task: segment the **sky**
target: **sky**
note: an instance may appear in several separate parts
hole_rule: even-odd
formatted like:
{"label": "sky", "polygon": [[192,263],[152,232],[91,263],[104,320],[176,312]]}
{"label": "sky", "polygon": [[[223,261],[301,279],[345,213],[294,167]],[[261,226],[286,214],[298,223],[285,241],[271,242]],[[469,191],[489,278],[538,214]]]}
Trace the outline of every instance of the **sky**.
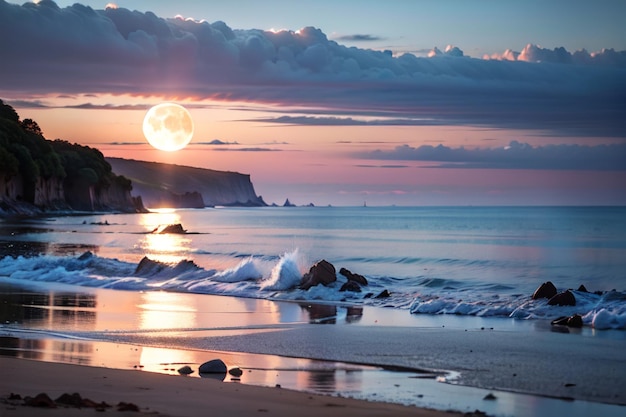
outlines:
{"label": "sky", "polygon": [[[121,0],[109,3],[100,1],[17,3],[0,0],[0,99],[13,106],[23,118],[35,119],[48,139],[58,138],[98,148],[105,155],[247,173],[265,202],[325,205],[541,205],[626,205],[626,24],[626,1],[411,1],[299,1],[267,0],[199,1]],[[194,136],[188,148],[175,152],[157,151],[146,142],[141,127],[147,109],[162,102],[175,102],[188,108],[194,121]]]}

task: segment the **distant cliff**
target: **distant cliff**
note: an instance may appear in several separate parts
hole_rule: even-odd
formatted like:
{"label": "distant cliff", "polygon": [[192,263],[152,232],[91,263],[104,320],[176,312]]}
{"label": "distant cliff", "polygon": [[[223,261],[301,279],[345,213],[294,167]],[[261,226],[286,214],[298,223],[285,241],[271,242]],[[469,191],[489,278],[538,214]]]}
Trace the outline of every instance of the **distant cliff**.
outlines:
{"label": "distant cliff", "polygon": [[105,158],[112,167],[113,171],[131,180],[133,185],[132,195],[140,196],[147,207],[188,207],[221,206],[267,206],[262,198],[256,194],[249,175],[233,172],[220,171],[169,164],[116,158]]}
{"label": "distant cliff", "polygon": [[30,119],[21,120],[13,108],[0,100],[0,215],[31,215],[54,211],[112,211],[133,212],[145,210],[138,199],[133,199],[130,193],[132,186],[129,180],[112,172],[111,167],[97,149],[60,140],[48,141],[43,135],[37,123]]}

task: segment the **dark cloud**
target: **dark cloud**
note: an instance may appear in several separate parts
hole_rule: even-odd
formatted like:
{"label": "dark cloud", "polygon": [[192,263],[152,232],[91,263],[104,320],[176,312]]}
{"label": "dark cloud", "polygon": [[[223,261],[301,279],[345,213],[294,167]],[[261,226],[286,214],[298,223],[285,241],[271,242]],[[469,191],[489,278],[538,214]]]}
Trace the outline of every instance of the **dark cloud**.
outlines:
{"label": "dark cloud", "polygon": [[509,146],[497,148],[475,149],[453,148],[442,145],[435,146],[425,145],[416,148],[406,145],[399,146],[390,151],[380,150],[359,154],[358,157],[380,160],[407,160],[436,162],[440,163],[439,167],[514,169],[570,170],[626,171],[626,144],[600,145],[594,146],[572,145],[551,145],[534,147],[528,144],[512,141]]}
{"label": "dark cloud", "polygon": [[207,23],[179,18],[163,19],[150,12],[131,11],[123,8],[96,10],[77,4],[61,9],[50,0],[16,5],[0,0],[0,94],[24,98],[29,94],[95,94],[102,93],[163,96],[170,98],[201,98],[324,108],[341,111],[386,113],[387,117],[435,120],[439,123],[550,130],[561,134],[626,137],[626,65],[623,52],[604,50],[596,53],[570,52],[560,49],[549,52],[538,47],[525,50],[515,60],[476,59],[465,56],[459,48],[450,46],[443,52],[437,49],[431,58],[420,58],[408,53],[395,57],[391,52],[347,47],[331,40],[319,29],[309,27],[296,31],[267,32],[259,30],[234,30],[222,22]]}
{"label": "dark cloud", "polygon": [[385,119],[363,120],[355,119],[351,117],[337,117],[329,116],[323,117],[301,116],[281,116],[274,118],[268,118],[250,119],[246,121],[259,121],[273,123],[295,125],[337,126],[426,126],[439,125],[442,123],[434,120],[420,119]]}
{"label": "dark cloud", "polygon": [[245,152],[279,152],[282,150],[278,149],[267,148],[257,147],[253,147],[249,148],[218,148],[214,150],[221,151],[226,151]]}
{"label": "dark cloud", "polygon": [[335,38],[338,40],[342,41],[365,42],[384,40],[384,38],[373,35],[367,34],[354,34],[350,35],[345,35]]}

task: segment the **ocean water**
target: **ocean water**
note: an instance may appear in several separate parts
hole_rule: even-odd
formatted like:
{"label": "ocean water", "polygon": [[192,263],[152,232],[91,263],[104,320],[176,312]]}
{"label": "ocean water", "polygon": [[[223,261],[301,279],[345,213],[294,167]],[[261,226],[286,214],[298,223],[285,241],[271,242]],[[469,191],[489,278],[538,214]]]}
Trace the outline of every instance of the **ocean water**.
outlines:
{"label": "ocean water", "polygon": [[[215,208],[199,210],[161,210],[145,214],[107,214],[84,216],[62,216],[17,222],[12,220],[0,221],[0,279],[58,283],[133,291],[165,291],[223,295],[272,300],[307,300],[319,302],[377,306],[406,311],[406,314],[446,314],[538,320],[547,320],[581,313],[585,325],[600,329],[626,329],[626,208],[602,207],[276,207],[270,208]],[[338,273],[336,284],[303,290],[297,288],[302,276],[315,262],[322,259],[366,277],[369,283],[358,292],[339,291],[346,279]],[[548,306],[547,300],[531,300],[532,292],[544,281],[552,281],[559,290],[573,289],[577,306],[565,307]],[[179,223],[187,230],[185,234],[160,234],[152,232],[162,226]],[[143,257],[162,263],[137,269]],[[375,297],[387,289],[389,298]],[[576,291],[582,283],[590,292]]]}

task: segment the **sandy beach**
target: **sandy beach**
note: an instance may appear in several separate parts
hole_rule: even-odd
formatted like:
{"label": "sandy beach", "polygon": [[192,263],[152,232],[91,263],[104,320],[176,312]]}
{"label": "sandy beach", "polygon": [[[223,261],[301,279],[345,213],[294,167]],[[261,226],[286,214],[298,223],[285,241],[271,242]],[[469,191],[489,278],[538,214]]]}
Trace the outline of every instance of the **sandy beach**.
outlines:
{"label": "sandy beach", "polygon": [[[0,416],[14,417],[25,416],[56,416],[89,415],[95,411],[88,408],[77,409],[61,407],[46,409],[20,405],[23,401],[8,401],[10,393],[34,397],[40,393],[47,393],[53,400],[65,393],[78,393],[83,397],[98,403],[104,402],[112,406],[106,413],[117,411],[117,404],[123,402],[135,404],[142,414],[165,416],[188,417],[211,415],[220,416],[243,416],[260,415],[283,416],[400,416],[451,417],[463,415],[458,413],[436,411],[398,405],[324,396],[292,391],[287,389],[223,383],[214,380],[163,375],[138,371],[112,369],[51,363],[0,357],[0,366],[3,376],[0,382]],[[114,412],[118,415],[137,415],[136,411]]]}
{"label": "sandy beach", "polygon": [[[53,399],[64,393],[78,392],[94,401],[115,404],[122,400],[170,416],[200,415],[207,407],[242,416],[268,409],[276,413],[311,415],[339,413],[343,415],[436,415],[422,408],[469,413],[479,410],[493,416],[620,415],[626,402],[621,388],[626,385],[624,346],[626,339],[623,332],[559,328],[545,322],[473,317],[413,315],[401,310],[246,299],[231,297],[155,292],[133,292],[44,284],[19,285],[7,282],[1,289],[3,323],[0,327],[0,355],[2,374],[0,396],[6,399],[12,393],[29,397],[46,391]],[[236,381],[216,382],[196,377],[199,364],[220,357],[229,368],[240,367],[245,373]],[[176,370],[185,363],[197,372],[187,377],[179,376]],[[30,408],[8,406],[3,413],[31,413]],[[221,405],[213,405],[215,396]]]}

